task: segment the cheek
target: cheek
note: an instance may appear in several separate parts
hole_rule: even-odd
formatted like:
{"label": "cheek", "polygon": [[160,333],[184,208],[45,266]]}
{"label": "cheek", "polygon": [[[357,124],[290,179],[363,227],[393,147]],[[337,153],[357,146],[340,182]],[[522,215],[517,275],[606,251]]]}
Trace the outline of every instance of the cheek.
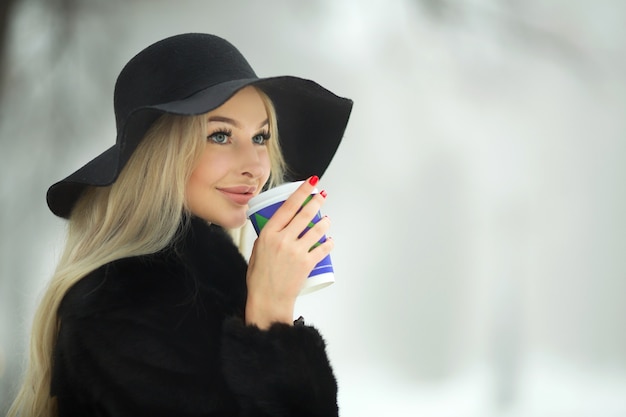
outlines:
{"label": "cheek", "polygon": [[187,206],[193,211],[195,210],[199,197],[202,193],[202,183],[199,178],[196,171],[194,171],[188,181],[186,185],[185,192],[185,198]]}
{"label": "cheek", "polygon": [[271,164],[269,156],[267,152],[263,155],[263,156],[261,160],[262,162],[261,164],[263,172],[263,183],[267,182],[269,178],[271,171]]}
{"label": "cheek", "polygon": [[199,161],[196,167],[193,171],[190,177],[190,181],[198,185],[210,185],[216,181],[228,166],[227,158],[221,157],[205,150],[204,154]]}
{"label": "cheek", "polygon": [[212,185],[217,179],[216,171],[219,164],[219,160],[215,160],[205,153],[198,163],[196,167],[192,172],[187,183],[185,192],[188,202],[191,203],[197,198],[205,194],[206,189]]}
{"label": "cheek", "polygon": [[187,184],[188,192],[191,193],[200,188],[204,185],[210,183],[210,170],[206,169],[205,165],[199,165],[192,173],[189,179]]}

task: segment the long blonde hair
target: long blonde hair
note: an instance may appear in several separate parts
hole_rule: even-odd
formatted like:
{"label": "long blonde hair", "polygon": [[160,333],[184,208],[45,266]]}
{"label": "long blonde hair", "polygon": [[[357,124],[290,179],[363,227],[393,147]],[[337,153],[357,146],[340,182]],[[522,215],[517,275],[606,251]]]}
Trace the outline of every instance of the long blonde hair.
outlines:
{"label": "long blonde hair", "polygon": [[[35,313],[31,334],[29,361],[22,385],[8,413],[8,417],[52,417],[57,415],[56,402],[50,395],[52,356],[59,327],[57,310],[66,292],[83,277],[103,265],[117,259],[158,252],[172,241],[181,223],[189,214],[185,206],[185,186],[206,143],[206,118],[202,116],[185,116],[163,115],[154,123],[137,148],[113,185],[106,187],[92,187],[87,189],[76,204],[69,219],[66,245],[56,269]],[[271,167],[270,186],[279,184],[282,180],[285,167],[279,144],[275,111],[268,97],[258,89],[269,116],[271,139],[268,143]]]}

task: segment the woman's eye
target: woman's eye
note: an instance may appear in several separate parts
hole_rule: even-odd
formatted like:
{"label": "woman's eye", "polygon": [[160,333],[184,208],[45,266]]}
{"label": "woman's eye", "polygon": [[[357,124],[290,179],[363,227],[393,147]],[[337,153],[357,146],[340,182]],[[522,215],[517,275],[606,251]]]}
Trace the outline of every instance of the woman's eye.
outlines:
{"label": "woman's eye", "polygon": [[212,140],[215,143],[219,144],[223,144],[227,143],[229,139],[229,135],[225,132],[217,132],[208,136],[208,139]]}
{"label": "woman's eye", "polygon": [[269,138],[269,134],[267,133],[262,133],[257,135],[252,138],[253,143],[260,145],[264,145]]}

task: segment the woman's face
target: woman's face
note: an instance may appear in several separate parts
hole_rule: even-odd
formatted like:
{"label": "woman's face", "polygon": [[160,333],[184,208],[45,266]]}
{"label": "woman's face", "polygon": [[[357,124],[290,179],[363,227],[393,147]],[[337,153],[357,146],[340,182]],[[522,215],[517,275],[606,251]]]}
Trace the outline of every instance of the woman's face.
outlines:
{"label": "woman's face", "polygon": [[193,214],[209,222],[214,223],[226,228],[234,228],[242,226],[246,221],[246,212],[249,200],[260,192],[270,175],[270,162],[268,150],[269,128],[268,116],[262,98],[253,87],[246,87],[238,92],[220,107],[206,114],[208,131],[206,147],[191,175],[186,188],[186,204]]}

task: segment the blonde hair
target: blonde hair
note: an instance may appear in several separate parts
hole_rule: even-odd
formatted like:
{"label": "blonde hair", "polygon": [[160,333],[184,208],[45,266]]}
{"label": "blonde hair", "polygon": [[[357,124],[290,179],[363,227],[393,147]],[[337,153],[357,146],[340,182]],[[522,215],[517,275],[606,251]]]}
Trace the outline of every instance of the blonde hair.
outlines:
{"label": "blonde hair", "polygon": [[[8,417],[52,417],[57,415],[56,400],[50,396],[52,356],[59,327],[57,310],[66,292],[83,277],[103,265],[117,259],[154,253],[166,247],[174,238],[182,220],[187,219],[189,214],[185,204],[185,186],[206,143],[206,118],[201,116],[185,116],[163,115],[154,123],[137,148],[113,185],[106,187],[89,187],[74,206],[69,220],[66,245],[57,267],[35,313],[31,335],[29,361],[22,385],[8,413]],[[285,166],[279,145],[275,111],[269,98],[258,89],[269,115],[271,139],[268,143],[271,168],[269,184],[273,186],[281,183]]]}

